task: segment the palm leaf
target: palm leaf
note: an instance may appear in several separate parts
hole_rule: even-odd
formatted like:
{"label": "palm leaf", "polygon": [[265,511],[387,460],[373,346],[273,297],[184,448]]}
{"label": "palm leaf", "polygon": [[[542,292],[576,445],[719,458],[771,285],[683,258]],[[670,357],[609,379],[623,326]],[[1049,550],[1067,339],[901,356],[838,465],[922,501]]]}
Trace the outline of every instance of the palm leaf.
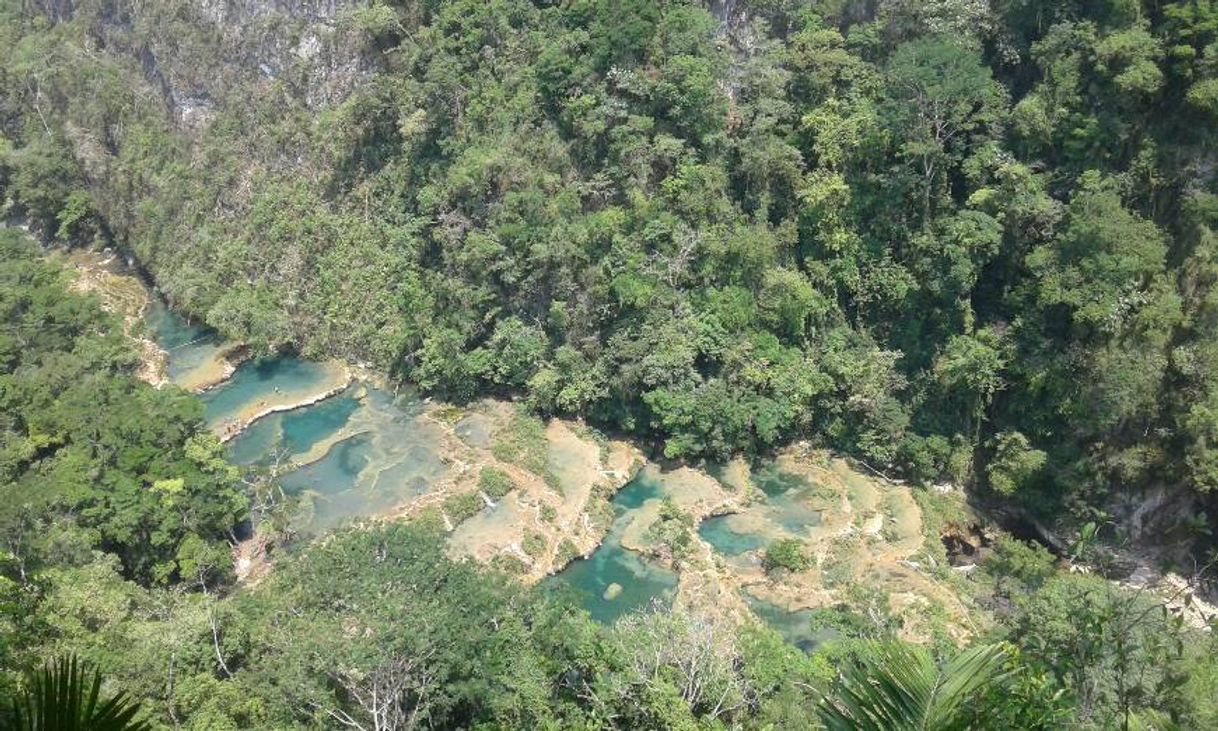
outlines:
{"label": "palm leaf", "polygon": [[865,659],[845,671],[833,693],[821,700],[820,717],[825,726],[833,731],[942,731],[962,726],[962,707],[983,686],[999,678],[1007,651],[1004,645],[982,645],[962,652],[942,666],[937,667],[927,650],[909,644],[872,642],[868,646]]}
{"label": "palm leaf", "polygon": [[151,727],[146,723],[134,720],[140,709],[140,703],[130,700],[123,692],[102,700],[100,673],[95,670],[89,675],[74,655],[52,661],[28,677],[26,691],[13,708],[14,728],[19,731],[145,731]]}

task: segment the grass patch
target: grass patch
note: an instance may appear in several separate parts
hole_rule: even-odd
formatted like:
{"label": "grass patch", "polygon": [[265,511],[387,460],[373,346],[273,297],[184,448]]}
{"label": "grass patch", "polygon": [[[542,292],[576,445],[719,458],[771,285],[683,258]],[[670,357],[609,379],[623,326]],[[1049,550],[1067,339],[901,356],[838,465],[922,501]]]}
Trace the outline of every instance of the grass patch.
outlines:
{"label": "grass patch", "polygon": [[831,551],[825,558],[821,566],[823,584],[830,588],[850,583],[854,580],[854,572],[853,556],[859,545],[858,538],[843,537],[836,540]]}
{"label": "grass patch", "polygon": [[487,466],[482,468],[479,477],[479,489],[493,500],[500,499],[518,486],[507,473],[494,467]]}
{"label": "grass patch", "polygon": [[465,411],[459,407],[447,404],[437,407],[432,413],[433,417],[442,422],[450,426],[454,425],[462,419],[465,415]]}
{"label": "grass patch", "polygon": [[540,558],[545,552],[547,546],[547,542],[544,536],[538,533],[528,533],[523,540],[522,545],[524,552],[534,559]]}
{"label": "grass patch", "polygon": [[517,556],[508,554],[501,553],[493,557],[490,564],[497,569],[511,575],[522,575],[528,573],[530,568],[526,563]]}
{"label": "grass patch", "polygon": [[491,448],[492,453],[497,459],[517,465],[539,476],[551,487],[559,487],[558,479],[549,470],[549,444],[545,434],[545,426],[542,420],[519,409],[513,416],[510,421],[495,433]]}
{"label": "grass patch", "polygon": [[433,506],[424,509],[417,513],[411,520],[411,522],[442,533],[444,529],[443,515],[438,507]]}
{"label": "grass patch", "polygon": [[463,494],[452,496],[446,499],[443,504],[443,510],[454,524],[458,524],[475,515],[485,507],[485,502],[479,492],[469,492]]}

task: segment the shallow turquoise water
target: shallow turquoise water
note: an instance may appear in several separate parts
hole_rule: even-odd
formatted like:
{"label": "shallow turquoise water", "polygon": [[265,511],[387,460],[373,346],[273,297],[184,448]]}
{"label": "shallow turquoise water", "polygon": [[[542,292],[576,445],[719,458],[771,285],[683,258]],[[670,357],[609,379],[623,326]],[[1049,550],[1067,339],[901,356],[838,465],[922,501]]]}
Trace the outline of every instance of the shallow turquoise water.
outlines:
{"label": "shallow turquoise water", "polygon": [[[297,525],[304,534],[318,534],[351,520],[383,513],[427,491],[448,472],[438,453],[441,435],[434,425],[420,420],[421,402],[411,394],[401,398],[370,387],[363,401],[355,397],[352,389],[315,404],[261,418],[229,443],[230,457],[239,464],[256,464],[277,451],[298,455],[353,423],[361,424],[356,434],[335,444],[320,460],[281,477],[285,491],[303,498]],[[615,520],[605,541],[588,559],[578,559],[547,582],[551,587],[565,590],[598,621],[607,623],[654,602],[670,607],[676,590],[677,574],[620,546],[621,536],[638,507],[663,495],[663,483],[644,472],[618,492],[613,501]],[[208,423],[217,424],[280,391],[310,388],[325,376],[320,365],[291,357],[244,363],[227,382],[203,395]],[[167,375],[172,381],[214,358],[224,342],[207,327],[190,324],[154,299],[145,317],[158,344],[168,352]],[[793,533],[818,525],[820,514],[807,503],[811,486],[804,480],[764,466],[753,477],[768,499],[763,507],[774,526]],[[808,627],[809,612],[788,613],[778,607],[747,597],[754,612],[789,641],[807,649],[820,640]],[[705,520],[698,531],[719,551],[732,557],[765,546],[767,536],[732,532],[729,516]],[[488,440],[484,425],[471,420],[460,425],[460,437],[480,446]],[[623,588],[620,596],[606,601],[604,591],[615,582]]]}
{"label": "shallow turquoise water", "polygon": [[768,544],[765,538],[756,534],[740,533],[732,530],[730,516],[721,516],[704,519],[699,526],[699,534],[719,552],[729,556],[735,556],[764,547]]}
{"label": "shallow turquoise water", "polygon": [[439,450],[444,435],[437,425],[419,418],[422,404],[411,395],[400,397],[368,386],[362,399],[355,398],[349,391],[309,407],[287,412],[281,425],[284,441],[299,445],[298,454],[345,427],[357,433],[334,444],[322,458],[284,476],[280,482],[287,493],[302,496],[303,509],[299,525],[302,532],[316,534],[350,520],[383,514],[428,491],[449,472]]}
{"label": "shallow turquoise water", "polygon": [[[642,473],[618,492],[612,502],[615,513],[614,523],[601,546],[587,559],[577,559],[549,580],[550,585],[566,592],[597,621],[611,623],[628,612],[648,606],[654,601],[663,606],[670,606],[676,591],[677,577],[675,573],[621,546],[621,538],[632,517],[631,512],[650,499],[658,499],[662,494],[662,484]],[[613,582],[622,586],[622,592],[614,599],[604,599],[604,593]]]}
{"label": "shallow turquoise water", "polygon": [[369,466],[372,455],[372,434],[359,434],[339,442],[332,447],[323,458],[286,475],[282,480],[283,489],[291,495],[307,491],[318,495],[334,496],[351,490],[363,470]]}
{"label": "shallow turquoise water", "polygon": [[788,642],[806,652],[811,652],[820,644],[833,637],[835,633],[830,630],[813,630],[810,623],[812,612],[808,610],[790,612],[773,604],[755,598],[743,592],[746,602],[754,614],[773,630],[777,632]]}
{"label": "shallow turquoise water", "polygon": [[789,492],[809,488],[809,483],[803,477],[787,473],[782,471],[772,464],[763,464],[756,469],[752,476],[754,484],[758,487],[770,498],[780,497]]}
{"label": "shallow turquoise water", "polygon": [[220,424],[239,415],[244,410],[260,402],[273,398],[277,392],[305,391],[318,388],[331,376],[324,365],[291,357],[247,361],[237,368],[232,377],[217,387],[205,392],[201,396],[205,409],[205,419],[209,425]]}
{"label": "shallow turquoise water", "polygon": [[222,340],[215,332],[203,325],[190,323],[177,313],[171,310],[158,298],[152,297],[146,310],[144,318],[155,341],[166,353],[166,377],[173,382],[212,359],[222,346]]}
{"label": "shallow turquoise water", "polygon": [[[753,482],[764,494],[764,500],[746,507],[742,514],[721,516],[704,520],[699,527],[699,534],[718,552],[728,558],[729,563],[750,560],[743,554],[766,547],[776,540],[787,537],[806,538],[820,525],[825,497],[818,495],[817,486],[802,477],[783,472],[773,462],[757,466],[752,475]],[[754,598],[746,593],[744,597],[754,614],[788,641],[807,651],[825,639],[822,633],[814,633],[809,624],[811,611],[789,612],[782,608]]]}
{"label": "shallow turquoise water", "polygon": [[[420,419],[422,403],[410,393],[401,397],[369,387],[361,400],[353,387],[342,393],[301,408],[270,414],[256,421],[229,443],[229,457],[236,463],[248,466],[302,454],[357,421],[351,436],[336,444],[319,460],[280,477],[285,492],[302,496],[302,510],[297,523],[303,533],[318,533],[352,519],[385,513],[429,489],[448,472],[437,451],[443,437],[436,426]],[[290,357],[243,362],[227,381],[201,394],[207,423],[214,427],[263,402],[271,403],[282,395],[315,391],[331,377],[325,365]],[[225,343],[210,329],[190,324],[155,298],[145,314],[149,330],[168,355],[167,375],[173,380],[213,361]]]}
{"label": "shallow turquoise water", "polygon": [[660,499],[663,495],[661,481],[652,478],[647,472],[640,472],[637,476],[618,491],[612,501],[615,511],[615,515],[621,515],[628,511],[641,507],[647,500]]}
{"label": "shallow turquoise water", "polygon": [[256,464],[268,459],[276,452],[289,456],[305,452],[324,439],[334,434],[347,424],[352,414],[360,407],[360,403],[349,390],[308,407],[272,414],[257,421],[232,440],[229,447],[230,457],[234,462],[244,465]]}
{"label": "shallow turquoise water", "polygon": [[[820,501],[816,494],[816,487],[803,477],[784,472],[771,462],[758,466],[753,475],[753,481],[767,497],[760,509],[770,524],[784,532],[796,537],[806,534],[811,529],[820,525],[821,519]],[[773,539],[776,535],[767,535],[766,539]]]}

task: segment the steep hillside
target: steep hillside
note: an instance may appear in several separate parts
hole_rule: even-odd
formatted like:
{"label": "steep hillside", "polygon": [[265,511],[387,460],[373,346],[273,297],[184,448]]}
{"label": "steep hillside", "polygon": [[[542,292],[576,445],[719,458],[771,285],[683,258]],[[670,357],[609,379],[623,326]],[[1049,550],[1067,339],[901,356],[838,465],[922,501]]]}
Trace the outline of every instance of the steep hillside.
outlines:
{"label": "steep hillside", "polygon": [[46,235],[80,243],[111,238],[141,261],[173,304],[262,352],[285,349],[368,362],[456,401],[494,392],[521,395],[538,412],[576,415],[657,441],[672,458],[762,452],[799,437],[850,453],[886,474],[971,485],[978,496],[1068,523],[1113,521],[1115,536],[1189,547],[1204,535],[1218,473],[1218,329],[1215,325],[1213,130],[1218,107],[1218,16],[1209,3],[802,3],[496,2],[6,2],[3,7],[2,173],[7,197]]}

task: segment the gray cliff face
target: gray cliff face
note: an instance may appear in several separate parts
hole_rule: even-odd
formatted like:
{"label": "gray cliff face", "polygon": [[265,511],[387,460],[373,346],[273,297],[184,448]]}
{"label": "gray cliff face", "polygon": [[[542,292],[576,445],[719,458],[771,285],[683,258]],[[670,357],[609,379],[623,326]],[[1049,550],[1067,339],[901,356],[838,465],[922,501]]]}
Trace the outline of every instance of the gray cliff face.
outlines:
{"label": "gray cliff face", "polygon": [[[289,94],[314,112],[341,103],[374,68],[356,31],[351,28],[351,12],[368,4],[363,0],[172,0],[148,4],[117,0],[91,19],[91,31],[99,45],[111,53],[137,61],[149,86],[163,98],[168,109],[185,131],[198,131],[211,120],[215,108],[225,100],[270,91]],[[67,0],[61,0],[58,19],[69,20],[75,11]]]}
{"label": "gray cliff face", "polygon": [[226,61],[237,66],[247,74],[265,81],[283,80],[311,108],[316,109],[340,103],[361,79],[371,71],[371,67],[361,50],[361,46],[343,26],[350,11],[367,4],[361,0],[193,0],[200,23],[205,24],[227,52]]}

